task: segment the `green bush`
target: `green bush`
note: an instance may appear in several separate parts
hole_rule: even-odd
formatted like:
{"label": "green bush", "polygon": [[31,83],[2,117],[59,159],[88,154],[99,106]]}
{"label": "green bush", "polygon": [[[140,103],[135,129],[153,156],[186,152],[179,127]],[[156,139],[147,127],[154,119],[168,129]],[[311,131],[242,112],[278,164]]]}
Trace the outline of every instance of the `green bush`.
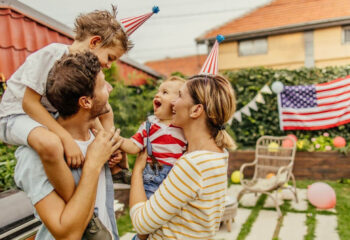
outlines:
{"label": "green bush", "polygon": [[[341,67],[311,68],[312,69],[303,68],[295,70],[278,70],[263,68],[258,68],[244,69],[236,71],[227,71],[223,73],[231,82],[236,94],[237,102],[237,110],[249,103],[256,95],[259,90],[266,84],[270,86],[275,81],[281,81],[285,86],[298,85],[308,85],[318,83],[328,82],[337,78],[346,76],[350,74],[350,66],[345,66]],[[329,133],[331,137],[342,136],[348,141],[350,140],[350,124],[344,125],[325,130],[309,131],[281,131],[279,127],[279,120],[276,94],[268,95],[264,94],[265,104],[258,103],[258,111],[251,110],[251,116],[242,115],[242,122],[233,121],[231,126],[232,134],[237,143],[240,148],[250,148],[254,146],[258,138],[263,135],[270,135],[279,136],[286,135],[291,133],[296,135],[299,139],[309,139],[320,136],[325,132]]]}
{"label": "green bush", "polygon": [[16,160],[14,156],[14,152],[16,148],[11,146],[6,145],[1,142],[0,143],[0,192],[6,190],[10,189],[15,187],[14,178],[13,180],[14,173],[14,169],[16,162]]}

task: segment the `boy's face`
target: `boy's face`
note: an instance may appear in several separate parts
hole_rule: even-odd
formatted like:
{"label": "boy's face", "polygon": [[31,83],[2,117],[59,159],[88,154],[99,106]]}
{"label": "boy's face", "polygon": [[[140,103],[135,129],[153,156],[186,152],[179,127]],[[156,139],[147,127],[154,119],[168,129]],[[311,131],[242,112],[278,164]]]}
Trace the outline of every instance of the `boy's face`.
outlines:
{"label": "boy's face", "polygon": [[94,91],[93,104],[91,108],[91,118],[95,118],[99,116],[108,112],[109,112],[108,103],[109,93],[105,79],[105,77],[102,71],[100,71],[97,76]]}
{"label": "boy's face", "polygon": [[104,47],[100,47],[100,45],[99,45],[95,48],[91,49],[91,53],[92,51],[98,58],[102,68],[110,68],[112,63],[118,59],[124,54],[124,50],[119,46]]}
{"label": "boy's face", "polygon": [[153,101],[154,113],[159,120],[168,120],[172,119],[172,107],[171,102],[177,98],[179,90],[182,86],[184,83],[180,81],[166,81],[168,82],[163,82],[160,86],[156,95],[155,96]]}

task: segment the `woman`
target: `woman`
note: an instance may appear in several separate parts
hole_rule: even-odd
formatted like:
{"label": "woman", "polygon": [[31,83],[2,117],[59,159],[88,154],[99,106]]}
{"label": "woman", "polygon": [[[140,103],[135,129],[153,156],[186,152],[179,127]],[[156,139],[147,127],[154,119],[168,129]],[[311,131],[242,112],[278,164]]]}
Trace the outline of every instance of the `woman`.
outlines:
{"label": "woman", "polygon": [[225,130],[225,124],[235,112],[235,101],[233,89],[226,79],[217,75],[195,75],[189,79],[179,92],[179,96],[173,104],[173,124],[182,128],[188,143],[187,151],[176,163],[160,187],[148,201],[143,187],[142,174],[146,161],[145,153],[137,158],[133,171],[130,197],[131,217],[134,227],[139,234],[150,234],[148,239],[211,239],[219,228],[221,218],[223,214],[227,184],[227,167],[228,153],[224,148],[231,148],[235,145],[233,141]]}

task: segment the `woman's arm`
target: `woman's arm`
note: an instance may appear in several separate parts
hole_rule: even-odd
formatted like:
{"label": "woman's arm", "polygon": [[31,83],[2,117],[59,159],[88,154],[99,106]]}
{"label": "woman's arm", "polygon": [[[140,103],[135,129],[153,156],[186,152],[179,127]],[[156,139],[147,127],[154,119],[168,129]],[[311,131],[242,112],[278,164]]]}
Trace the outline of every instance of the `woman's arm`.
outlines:
{"label": "woman's arm", "polygon": [[147,201],[143,185],[142,172],[147,157],[144,153],[137,158],[133,171],[132,181],[130,195],[130,205],[131,209],[130,213],[133,225],[139,234],[149,234],[160,228],[181,211],[182,207],[186,205],[196,198],[202,187],[201,173],[198,171],[196,166],[192,164],[190,160],[184,157],[180,158],[158,189],[151,198]]}

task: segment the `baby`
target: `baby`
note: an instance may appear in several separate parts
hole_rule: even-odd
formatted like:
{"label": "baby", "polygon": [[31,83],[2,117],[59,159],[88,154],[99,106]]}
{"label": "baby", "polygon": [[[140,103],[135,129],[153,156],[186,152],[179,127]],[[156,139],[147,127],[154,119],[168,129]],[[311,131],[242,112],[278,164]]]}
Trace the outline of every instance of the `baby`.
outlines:
{"label": "baby", "polygon": [[172,107],[171,102],[177,98],[180,87],[185,83],[185,79],[173,76],[164,81],[160,86],[153,100],[154,115],[148,117],[147,121],[142,124],[136,134],[129,139],[124,139],[120,149],[126,153],[135,154],[141,152],[146,146],[148,155],[146,166],[143,173],[144,186],[147,198],[150,198],[152,194],[156,191],[171,169],[177,159],[181,157],[186,149],[187,142],[183,134],[182,129],[174,126],[170,124],[172,120]]}

